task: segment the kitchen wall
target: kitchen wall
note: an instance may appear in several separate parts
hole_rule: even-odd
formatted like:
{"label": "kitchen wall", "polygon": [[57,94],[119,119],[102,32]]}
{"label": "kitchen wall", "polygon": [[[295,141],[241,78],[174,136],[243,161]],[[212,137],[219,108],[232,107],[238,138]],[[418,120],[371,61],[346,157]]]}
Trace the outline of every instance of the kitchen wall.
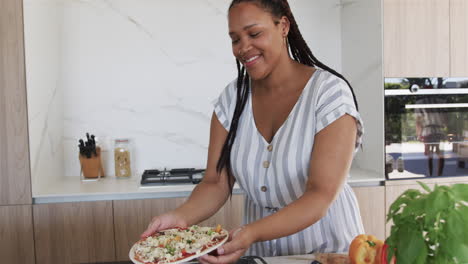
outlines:
{"label": "kitchen wall", "polygon": [[51,179],[56,178],[64,174],[64,165],[63,130],[64,124],[63,89],[61,83],[62,64],[61,59],[61,23],[63,19],[63,13],[58,2],[52,1],[30,1],[24,2],[25,48],[25,54],[27,78],[27,98],[30,153],[33,189],[46,186]]}
{"label": "kitchen wall", "polygon": [[[66,176],[75,177],[79,175],[77,140],[88,132],[97,135],[108,151],[104,153],[107,174],[113,174],[112,142],[114,138],[123,137],[134,139],[134,164],[138,173],[147,168],[205,167],[212,103],[228,82],[235,78],[236,70],[227,33],[227,8],[230,0],[24,0],[26,62],[31,165],[33,183],[46,183],[50,180]],[[318,58],[339,71],[343,71],[342,40],[342,9],[348,5],[338,0],[291,0],[290,3],[304,37]]]}
{"label": "kitchen wall", "polygon": [[356,156],[353,165],[355,167],[373,172],[383,178],[384,166],[384,109],[383,68],[382,5],[381,1],[371,0],[354,0],[352,1],[343,1],[343,7],[341,15],[342,31],[342,72],[348,79],[355,91],[359,105],[359,110],[364,122],[365,131],[363,145],[360,154]]}

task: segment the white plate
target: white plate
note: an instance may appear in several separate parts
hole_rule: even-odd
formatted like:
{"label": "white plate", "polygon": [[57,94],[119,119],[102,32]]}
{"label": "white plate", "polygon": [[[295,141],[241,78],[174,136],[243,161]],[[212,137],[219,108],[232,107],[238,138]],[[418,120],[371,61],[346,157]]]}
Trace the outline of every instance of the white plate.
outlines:
{"label": "white plate", "polygon": [[[206,249],[202,251],[198,254],[196,254],[185,259],[169,263],[171,264],[176,264],[185,263],[202,256],[213,251],[221,246],[225,243],[226,243],[229,237],[229,235],[227,235],[223,240],[216,245],[212,247]],[[136,264],[145,264],[135,259],[135,252],[138,241],[132,247],[130,250],[129,255],[131,261]],[[227,230],[223,229],[223,231],[227,234],[229,234]]]}

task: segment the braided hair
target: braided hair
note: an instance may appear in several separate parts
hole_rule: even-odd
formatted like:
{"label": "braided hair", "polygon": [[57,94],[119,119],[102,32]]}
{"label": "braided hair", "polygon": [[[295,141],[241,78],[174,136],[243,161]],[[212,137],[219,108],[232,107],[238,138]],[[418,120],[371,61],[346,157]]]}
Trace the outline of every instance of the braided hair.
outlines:
{"label": "braided hair", "polygon": [[[355,94],[349,82],[340,74],[318,60],[313,54],[302,36],[287,0],[233,0],[229,7],[229,11],[236,5],[245,2],[250,2],[255,4],[267,11],[275,18],[279,18],[286,16],[290,22],[290,30],[287,38],[288,48],[288,52],[294,60],[302,64],[313,67],[317,66],[333,74],[346,82],[351,90],[356,108],[358,111],[358,106]],[[239,60],[236,59],[238,73],[237,84],[237,96],[235,108],[228,134],[223,146],[216,168],[219,174],[225,168],[227,172],[229,189],[232,196],[232,188],[235,182],[235,179],[232,173],[230,158],[231,156],[231,150],[235,140],[239,121],[246,104],[250,90],[250,78],[244,67]],[[275,22],[277,25],[279,22]]]}

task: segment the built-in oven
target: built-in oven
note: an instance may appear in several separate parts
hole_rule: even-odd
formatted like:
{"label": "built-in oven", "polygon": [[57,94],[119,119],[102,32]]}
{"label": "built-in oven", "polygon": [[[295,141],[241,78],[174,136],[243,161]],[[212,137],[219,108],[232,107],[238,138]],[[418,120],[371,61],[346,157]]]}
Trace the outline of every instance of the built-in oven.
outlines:
{"label": "built-in oven", "polygon": [[419,178],[423,177],[468,176],[468,78],[385,78],[385,171],[387,179]]}

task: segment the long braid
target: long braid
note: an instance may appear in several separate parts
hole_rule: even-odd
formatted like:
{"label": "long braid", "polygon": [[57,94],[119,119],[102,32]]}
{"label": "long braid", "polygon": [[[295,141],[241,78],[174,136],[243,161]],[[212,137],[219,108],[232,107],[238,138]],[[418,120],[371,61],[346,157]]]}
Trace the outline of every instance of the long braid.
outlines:
{"label": "long braid", "polygon": [[334,70],[318,60],[313,54],[304,39],[300,31],[294,16],[288,3],[286,0],[280,0],[281,4],[286,16],[290,21],[290,31],[288,35],[288,41],[290,45],[290,49],[294,60],[306,65],[311,66],[317,66],[330,72],[345,81],[351,90],[356,108],[358,111],[358,105],[355,94],[351,85],[346,78],[339,73]]}
{"label": "long braid", "polygon": [[[356,108],[358,111],[358,106],[355,94],[349,82],[342,75],[318,60],[312,53],[304,39],[300,31],[287,0],[233,0],[229,6],[229,10],[235,5],[244,2],[251,2],[259,5],[271,13],[274,17],[279,18],[286,16],[290,22],[290,31],[287,40],[289,45],[288,50],[295,61],[312,67],[317,66],[333,74],[346,82],[351,90]],[[236,86],[237,86],[237,96],[235,108],[228,134],[223,146],[221,154],[217,164],[217,172],[220,173],[225,168],[227,172],[229,189],[232,197],[232,190],[235,180],[232,172],[230,160],[232,147],[236,137],[239,121],[246,104],[250,90],[250,78],[245,69],[238,60],[236,60],[238,75]]]}
{"label": "long braid", "polygon": [[228,175],[228,182],[229,188],[232,197],[232,188],[234,184],[235,180],[232,171],[230,160],[231,154],[231,150],[235,140],[240,117],[247,102],[248,96],[250,89],[250,78],[248,74],[245,69],[237,59],[236,61],[238,73],[237,84],[237,96],[235,108],[229,131],[226,139],[224,143],[220,157],[217,164],[217,170],[219,174],[225,167]]}

